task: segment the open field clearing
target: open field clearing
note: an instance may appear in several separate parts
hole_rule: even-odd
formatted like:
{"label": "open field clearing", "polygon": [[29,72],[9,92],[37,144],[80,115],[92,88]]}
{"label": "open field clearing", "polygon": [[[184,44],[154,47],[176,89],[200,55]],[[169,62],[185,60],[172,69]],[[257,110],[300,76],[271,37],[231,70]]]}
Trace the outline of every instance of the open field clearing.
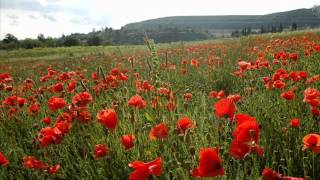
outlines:
{"label": "open field clearing", "polygon": [[0,51],[0,179],[130,179],[134,180],[155,179],[189,179],[198,178],[231,179],[300,180],[305,179],[320,180],[320,30],[299,32],[225,39],[221,40],[188,43],[154,44],[152,40],[146,40],[145,46],[106,46],[59,48],[42,48],[27,50]]}

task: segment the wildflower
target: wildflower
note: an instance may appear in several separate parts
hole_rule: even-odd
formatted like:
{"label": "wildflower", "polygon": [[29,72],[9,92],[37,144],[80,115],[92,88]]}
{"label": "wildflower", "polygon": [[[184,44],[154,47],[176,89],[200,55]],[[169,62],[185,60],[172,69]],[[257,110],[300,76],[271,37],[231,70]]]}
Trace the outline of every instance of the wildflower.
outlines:
{"label": "wildflower", "polygon": [[106,146],[108,145],[102,144],[97,144],[95,147],[95,152],[94,150],[95,158],[97,159],[101,158],[107,155],[109,151],[108,147]]}
{"label": "wildflower", "polygon": [[51,123],[51,118],[50,117],[46,117],[42,119],[42,122],[48,125]]}
{"label": "wildflower", "polygon": [[290,126],[294,128],[299,128],[301,124],[300,119],[296,118],[294,120],[293,118],[290,122]]}
{"label": "wildflower", "polygon": [[236,107],[233,100],[228,98],[223,98],[214,104],[215,114],[218,118],[227,117],[231,119],[232,119],[236,110]]}
{"label": "wildflower", "polygon": [[320,135],[318,134],[309,134],[305,136],[304,135],[303,142],[303,150],[309,149],[309,148],[316,154],[320,154]]}
{"label": "wildflower", "polygon": [[135,136],[130,134],[126,135],[123,135],[121,138],[121,142],[125,149],[126,150],[127,150],[133,147],[134,146]]}
{"label": "wildflower", "polygon": [[198,178],[207,177],[211,177],[220,176],[224,175],[224,169],[222,165],[222,162],[218,154],[219,154],[219,148],[206,148],[200,150],[200,162],[197,168],[191,171],[192,177]]}
{"label": "wildflower", "polygon": [[57,97],[53,96],[55,97],[51,97],[48,102],[48,106],[50,110],[54,111],[58,111],[56,110],[61,109],[65,107],[66,103],[66,101],[62,98]]}
{"label": "wildflower", "polygon": [[192,93],[185,93],[183,97],[186,101],[191,101],[193,96]]}
{"label": "wildflower", "polygon": [[40,110],[40,105],[37,103],[32,104],[31,106],[29,106],[28,110],[29,114],[33,115],[34,114],[38,113]]}
{"label": "wildflower", "polygon": [[177,129],[180,131],[178,132],[184,133],[189,129],[195,126],[192,120],[191,121],[188,117],[184,117],[179,119],[177,125]]}
{"label": "wildflower", "polygon": [[263,180],[306,180],[306,178],[298,178],[294,177],[284,176],[281,174],[275,171],[274,171],[270,168],[266,167],[266,169],[265,167],[262,173]]}
{"label": "wildflower", "polygon": [[9,164],[9,160],[0,152],[0,166],[7,166]]}
{"label": "wildflower", "polygon": [[81,92],[83,93],[79,93],[75,95],[72,99],[72,104],[76,105],[80,107],[83,107],[87,105],[88,104],[93,102],[93,99],[91,94],[87,92]]}
{"label": "wildflower", "polygon": [[135,169],[135,171],[131,173],[130,172],[129,179],[132,180],[147,180],[150,175],[160,176],[162,172],[162,158],[160,157],[150,162],[145,163],[141,161],[135,161],[129,164],[128,166],[134,169]]}
{"label": "wildflower", "polygon": [[283,81],[279,80],[277,80],[273,82],[273,87],[279,89],[283,89],[286,85]]}
{"label": "wildflower", "polygon": [[166,124],[162,123],[161,123],[157,125],[152,128],[149,134],[149,136],[150,140],[154,140],[158,138],[159,139],[164,139],[168,137],[168,128]]}
{"label": "wildflower", "polygon": [[60,164],[58,164],[56,165],[51,167],[50,166],[48,170],[50,174],[56,174],[61,167]]}
{"label": "wildflower", "polygon": [[294,91],[290,90],[286,92],[283,92],[281,95],[281,97],[287,100],[293,100],[295,97]]}
{"label": "wildflower", "polygon": [[128,104],[129,106],[133,106],[138,108],[141,109],[145,107],[146,105],[146,103],[141,96],[137,95],[135,95],[129,99]]}
{"label": "wildflower", "polygon": [[209,94],[209,98],[213,98],[220,99],[224,97],[225,95],[224,91],[222,90],[218,91],[220,92],[215,91],[211,91]]}
{"label": "wildflower", "polygon": [[23,164],[25,168],[37,170],[44,170],[48,168],[48,165],[47,165],[43,162],[39,160],[38,160],[33,156],[26,156],[24,157],[23,158]]}
{"label": "wildflower", "polygon": [[97,114],[96,116],[98,120],[102,125],[111,130],[114,131],[115,128],[117,124],[117,115],[114,109],[108,109],[104,110],[100,110]]}

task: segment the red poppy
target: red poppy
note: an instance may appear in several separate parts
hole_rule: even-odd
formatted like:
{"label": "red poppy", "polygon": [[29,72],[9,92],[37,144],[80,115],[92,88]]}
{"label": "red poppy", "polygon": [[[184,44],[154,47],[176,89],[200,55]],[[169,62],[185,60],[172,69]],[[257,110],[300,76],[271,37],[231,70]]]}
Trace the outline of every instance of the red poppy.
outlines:
{"label": "red poppy", "polygon": [[4,105],[10,106],[14,106],[18,105],[19,107],[23,107],[26,102],[27,101],[23,98],[16,96],[12,96],[5,98],[5,100],[3,102]]}
{"label": "red poppy", "polygon": [[281,178],[281,174],[278,173],[274,171],[270,168],[264,168],[263,173],[262,171],[262,176],[264,180],[280,180]]}
{"label": "red poppy", "polygon": [[17,100],[19,107],[25,106],[24,105],[26,102],[27,101],[23,98],[17,97]]}
{"label": "red poppy", "polygon": [[295,97],[294,91],[290,90],[286,92],[283,92],[281,95],[281,97],[287,100],[293,100]]}
{"label": "red poppy", "polygon": [[5,90],[9,92],[13,90],[13,86],[7,85],[5,85]]}
{"label": "red poppy", "polygon": [[285,84],[284,82],[280,80],[277,80],[273,82],[273,87],[278,89],[282,89],[286,86],[286,82]]}
{"label": "red poppy", "polygon": [[135,169],[135,171],[131,173],[130,172],[129,179],[132,180],[147,180],[149,175],[151,175],[160,176],[162,173],[162,158],[160,157],[150,162],[145,163],[141,161],[135,161],[129,164],[128,166],[134,169]]}
{"label": "red poppy", "polygon": [[309,134],[305,136],[304,135],[303,142],[303,150],[309,149],[309,148],[316,154],[320,154],[320,135],[318,134]]}
{"label": "red poppy", "polygon": [[38,161],[35,157],[31,156],[27,156],[23,157],[23,164],[25,168],[39,170],[44,170],[48,168],[48,165],[39,160]]}
{"label": "red poppy", "polygon": [[255,153],[259,156],[262,157],[264,153],[264,150],[256,144],[253,145],[247,144],[243,142],[238,142],[240,141],[233,140],[230,146],[229,151],[230,155],[235,159],[242,159],[246,157],[249,153]]}
{"label": "red poppy", "polygon": [[233,136],[236,141],[241,142],[247,142],[252,143],[250,142],[254,141],[254,143],[258,143],[259,133],[259,124],[254,120],[252,120],[256,118],[250,117],[250,119],[242,120],[241,119],[242,123],[239,123],[239,121],[237,121],[237,126],[235,130],[233,132]]}
{"label": "red poppy", "polygon": [[184,117],[179,119],[177,125],[177,129],[180,131],[178,132],[184,133],[189,129],[195,126],[192,120],[191,121],[188,117]]}
{"label": "red poppy", "polygon": [[300,178],[294,177],[284,176],[281,174],[275,171],[274,171],[270,168],[266,167],[266,169],[265,167],[262,173],[263,180],[306,180],[306,178]]}
{"label": "red poppy", "polygon": [[308,100],[314,99],[318,97],[319,95],[320,97],[320,93],[317,89],[311,88],[307,88],[306,90],[305,88],[304,95],[305,101]]}
{"label": "red poppy", "polygon": [[29,114],[33,115],[34,114],[38,113],[40,110],[40,105],[37,103],[32,104],[31,106],[29,106],[28,110]]}
{"label": "red poppy", "polygon": [[237,124],[236,128],[233,132],[233,137],[234,139],[231,144],[229,150],[229,152],[234,159],[242,159],[247,155],[252,152],[253,152],[259,155],[259,156],[263,156],[263,149],[259,147],[258,143],[259,137],[259,131],[260,125],[257,123],[256,118],[246,114],[239,114],[235,115],[236,124]]}
{"label": "red poppy", "polygon": [[250,147],[247,145],[243,143],[236,141],[232,141],[231,146],[230,144],[229,152],[231,156],[235,159],[243,159],[250,151]]}
{"label": "red poppy", "polygon": [[174,111],[176,107],[176,105],[174,101],[173,100],[169,100],[166,106],[168,111]]}
{"label": "red poppy", "polygon": [[72,104],[76,105],[80,107],[83,107],[87,105],[88,104],[93,102],[93,98],[91,94],[87,92],[83,92],[76,94],[72,99]]}
{"label": "red poppy", "polygon": [[162,123],[161,123],[157,125],[152,128],[149,134],[149,136],[150,140],[154,140],[158,138],[159,139],[164,139],[168,137],[168,128],[166,124]]}
{"label": "red poppy", "polygon": [[13,79],[10,74],[6,73],[0,73],[0,83],[7,83],[13,81]]}
{"label": "red poppy", "polygon": [[233,95],[229,95],[228,94],[227,99],[230,99],[235,103],[239,102],[241,100],[241,96],[239,94],[235,94]]}
{"label": "red poppy", "polygon": [[219,148],[206,148],[200,150],[200,162],[197,168],[192,170],[191,172],[192,176],[196,178],[209,177],[213,177],[221,175],[221,176],[224,175],[224,169],[222,165],[222,162],[219,156]]}
{"label": "red poppy", "polygon": [[296,118],[294,120],[293,118],[290,122],[290,126],[294,128],[299,128],[301,124],[300,119]]}
{"label": "red poppy", "polygon": [[191,101],[193,96],[192,93],[185,93],[183,97],[186,101]]}
{"label": "red poppy", "polygon": [[40,143],[40,147],[43,148],[51,144],[58,144],[60,143],[62,139],[62,135],[61,131],[57,128],[47,127],[43,128],[42,128],[38,135],[38,140]]}
{"label": "red poppy", "polygon": [[313,116],[320,116],[320,110],[316,107],[312,106],[311,109],[311,113],[312,111]]}
{"label": "red poppy", "polygon": [[306,83],[309,84],[315,83],[315,82],[320,80],[320,75],[318,74],[319,75],[315,75],[307,79]]}
{"label": "red poppy", "polygon": [[64,112],[60,114],[59,115],[57,118],[56,122],[63,122],[72,123],[73,118],[72,118],[71,114],[67,112]]}
{"label": "red poppy", "polygon": [[228,98],[223,98],[214,104],[215,114],[218,118],[227,117],[231,119],[232,119],[237,108],[236,107],[233,100]]}
{"label": "red poppy", "polygon": [[0,152],[0,166],[7,166],[9,164],[9,160]]}
{"label": "red poppy", "polygon": [[117,124],[117,115],[114,109],[108,109],[106,110],[100,110],[97,114],[96,116],[99,122],[104,126],[112,131],[114,131]]}
{"label": "red poppy", "polygon": [[77,81],[73,80],[71,81],[70,81],[67,87],[67,91],[69,92],[73,92],[77,85]]}
{"label": "red poppy", "polygon": [[50,117],[46,117],[42,119],[42,123],[43,122],[48,125],[51,123],[51,118]]}
{"label": "red poppy", "polygon": [[165,96],[169,96],[170,92],[171,91],[167,88],[159,88],[158,90],[160,94],[164,95]]}
{"label": "red poppy", "polygon": [[102,144],[97,144],[95,147],[95,152],[94,150],[95,158],[98,159],[107,155],[109,151],[108,147],[106,146],[108,145]]}
{"label": "red poppy", "polygon": [[126,135],[123,135],[121,138],[121,142],[125,149],[126,150],[127,150],[133,147],[134,146],[135,136],[130,134]]}
{"label": "red poppy", "polygon": [[63,135],[67,133],[68,133],[72,126],[73,125],[69,122],[65,121],[58,121],[55,123],[55,127],[54,127],[56,132],[56,134],[58,130],[60,132],[57,134],[62,134]]}
{"label": "red poppy", "polygon": [[209,98],[215,98],[220,99],[224,97],[225,95],[224,91],[222,90],[218,91],[220,92],[215,91],[211,91],[209,94]]}
{"label": "red poppy", "polygon": [[141,109],[145,107],[146,105],[146,103],[141,96],[137,95],[132,96],[129,100],[128,103],[129,106],[133,106],[138,108]]}
{"label": "red poppy", "polygon": [[308,75],[308,72],[306,71],[299,71],[298,73],[301,78],[303,79],[307,79]]}
{"label": "red poppy", "polygon": [[57,110],[65,107],[66,103],[66,101],[62,98],[57,97],[53,96],[55,97],[51,97],[48,102],[48,106],[50,110],[54,111],[58,111]]}
{"label": "red poppy", "polygon": [[63,88],[64,84],[62,83],[58,83],[56,84],[51,87],[54,92],[58,93],[63,91]]}
{"label": "red poppy", "polygon": [[56,165],[51,167],[50,166],[48,170],[50,174],[56,174],[60,168],[61,167],[60,164],[58,164]]}
{"label": "red poppy", "polygon": [[91,78],[94,80],[98,80],[98,74],[95,72],[94,72],[91,74]]}
{"label": "red poppy", "polygon": [[87,109],[88,108],[80,108],[79,113],[79,117],[78,115],[77,120],[83,123],[90,123],[92,118],[91,114],[90,113]]}
{"label": "red poppy", "polygon": [[154,86],[153,86],[147,81],[146,80],[144,81],[137,80],[136,83],[136,89],[137,87],[138,91],[147,92],[153,90],[154,90]]}
{"label": "red poppy", "polygon": [[199,65],[200,65],[198,60],[196,59],[192,59],[190,63],[190,65],[195,67],[199,67]]}
{"label": "red poppy", "polygon": [[241,71],[243,71],[247,70],[248,67],[250,67],[250,63],[249,63],[245,61],[242,60],[238,62],[238,66],[239,65]]}

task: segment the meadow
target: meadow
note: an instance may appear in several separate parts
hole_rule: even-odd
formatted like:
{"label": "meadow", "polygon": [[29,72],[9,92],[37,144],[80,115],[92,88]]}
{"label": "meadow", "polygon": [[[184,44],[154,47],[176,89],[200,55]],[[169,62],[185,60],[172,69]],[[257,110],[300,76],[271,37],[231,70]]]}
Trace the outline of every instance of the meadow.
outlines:
{"label": "meadow", "polygon": [[156,44],[148,38],[144,46],[45,48],[26,50],[0,51],[0,179],[130,179],[134,180],[153,179],[192,179],[196,178],[231,179],[299,180],[305,179],[320,180],[320,30],[251,36],[229,39],[186,43]]}

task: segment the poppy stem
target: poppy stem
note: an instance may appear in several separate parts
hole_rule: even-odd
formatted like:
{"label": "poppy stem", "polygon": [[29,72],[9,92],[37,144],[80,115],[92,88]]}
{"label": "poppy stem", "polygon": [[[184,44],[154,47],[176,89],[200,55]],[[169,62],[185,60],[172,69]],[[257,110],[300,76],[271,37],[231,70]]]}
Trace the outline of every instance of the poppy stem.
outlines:
{"label": "poppy stem", "polygon": [[103,78],[105,82],[107,82],[106,77],[101,66],[99,66],[100,71]]}
{"label": "poppy stem", "polygon": [[81,79],[80,82],[80,83],[84,90],[88,92],[88,89],[85,85]]}

